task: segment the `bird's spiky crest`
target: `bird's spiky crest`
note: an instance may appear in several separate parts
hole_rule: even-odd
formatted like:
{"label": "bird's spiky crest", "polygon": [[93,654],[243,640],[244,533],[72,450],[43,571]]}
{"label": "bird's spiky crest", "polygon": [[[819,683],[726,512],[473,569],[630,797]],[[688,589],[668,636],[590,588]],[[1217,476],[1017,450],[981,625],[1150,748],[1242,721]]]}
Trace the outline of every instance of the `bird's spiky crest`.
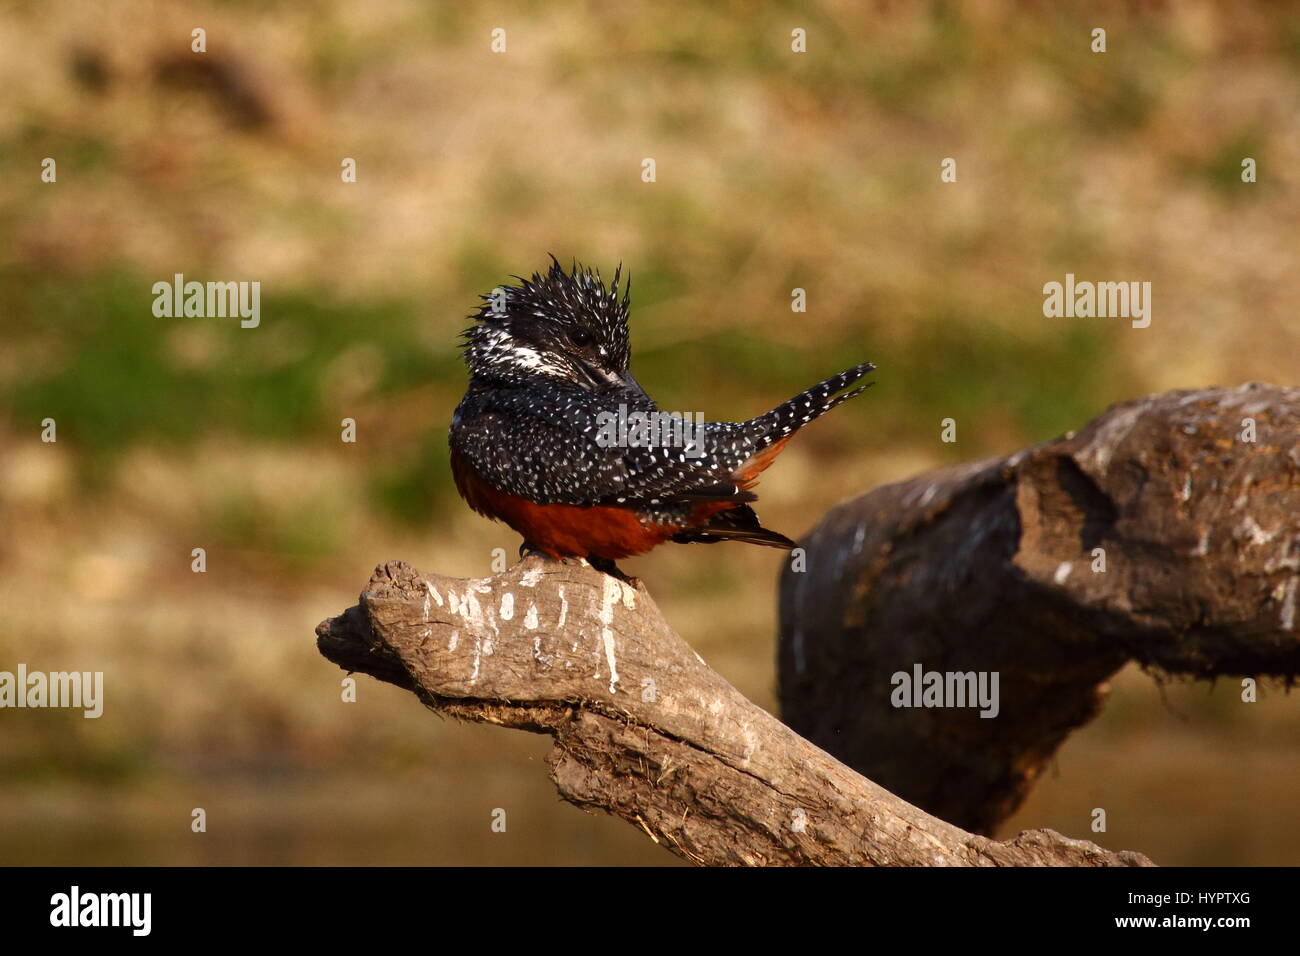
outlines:
{"label": "bird's spiky crest", "polygon": [[469,317],[476,322],[462,333],[467,363],[473,371],[488,357],[502,354],[502,343],[508,340],[512,346],[542,352],[560,333],[580,327],[599,343],[610,368],[625,371],[630,361],[628,319],[630,304],[630,278],[624,279],[621,262],[616,269],[611,284],[606,286],[598,270],[573,261],[567,272],[552,253],[551,264],[545,273],[535,272],[530,277],[512,276],[518,284],[500,286],[480,296],[482,303]]}

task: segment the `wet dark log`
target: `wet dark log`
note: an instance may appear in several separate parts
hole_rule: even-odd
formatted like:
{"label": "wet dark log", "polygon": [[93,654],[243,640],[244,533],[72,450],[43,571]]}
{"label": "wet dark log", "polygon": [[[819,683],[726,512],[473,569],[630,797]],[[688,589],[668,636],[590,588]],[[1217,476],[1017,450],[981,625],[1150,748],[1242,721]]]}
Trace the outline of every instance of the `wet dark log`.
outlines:
{"label": "wet dark log", "polygon": [[[1003,458],[937,471],[872,491],[833,509],[805,540],[807,572],[786,569],[782,579],[779,671],[782,717],[799,733],[898,795],[951,823],[988,835],[1015,810],[1064,738],[1099,713],[1110,678],[1130,660],[1167,674],[1201,678],[1241,676],[1294,678],[1300,668],[1297,604],[1300,579],[1300,389],[1248,384],[1238,388],[1169,393],[1114,406],[1078,433]],[[974,708],[895,707],[890,698],[919,666],[923,671],[998,674],[999,708],[996,717],[982,718]]]}
{"label": "wet dark log", "polygon": [[349,671],[362,672],[407,689],[438,714],[551,735],[550,773],[562,797],[582,808],[605,810],[635,825],[666,849],[697,864],[1006,865],[1149,865],[1141,854],[1110,851],[1045,830],[1028,831],[1008,842],[993,842],[927,815],[846,767],[739,694],[669,628],[649,595],[585,566],[530,558],[494,578],[466,581],[422,574],[398,561],[379,567],[356,606],[318,626],[318,647],[324,656]]}

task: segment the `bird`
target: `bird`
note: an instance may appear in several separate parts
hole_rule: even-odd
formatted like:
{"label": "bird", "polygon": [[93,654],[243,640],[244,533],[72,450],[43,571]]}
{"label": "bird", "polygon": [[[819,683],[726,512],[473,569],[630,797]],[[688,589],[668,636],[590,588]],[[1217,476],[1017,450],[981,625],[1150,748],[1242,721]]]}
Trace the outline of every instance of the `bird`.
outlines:
{"label": "bird", "polygon": [[691,422],[661,411],[630,372],[630,276],[623,282],[621,263],[607,286],[597,271],[573,261],[567,271],[552,254],[550,268],[484,294],[462,335],[462,353],[471,378],[449,426],[450,465],[457,491],[473,511],[508,525],[523,537],[519,554],[538,553],[555,560],[582,559],[600,571],[639,587],[616,563],[666,543],[744,542],[790,551],[797,546],[790,538],[762,526],[753,508],[755,483],[800,428],[864,391],[872,382],[857,383],[876,367],[867,361],[824,380],[762,415],[744,422]]}

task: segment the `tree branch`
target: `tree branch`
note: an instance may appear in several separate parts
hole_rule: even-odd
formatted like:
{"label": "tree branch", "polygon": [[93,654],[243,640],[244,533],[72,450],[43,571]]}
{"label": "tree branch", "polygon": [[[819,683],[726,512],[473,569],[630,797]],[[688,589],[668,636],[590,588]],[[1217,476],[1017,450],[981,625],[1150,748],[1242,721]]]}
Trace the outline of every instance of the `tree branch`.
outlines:
{"label": "tree branch", "polygon": [[552,735],[549,770],[562,797],[581,807],[603,809],[637,826],[670,851],[698,864],[981,865],[1150,865],[1140,853],[1110,851],[1045,830],[1028,831],[1010,842],[992,842],[929,816],[836,761],[738,693],[668,627],[649,595],[581,565],[557,563],[531,557],[496,577],[470,581],[423,575],[400,561],[380,566],[356,606],[317,627],[320,653],[348,671],[362,672],[412,691],[430,709],[453,717]]}
{"label": "tree branch", "polygon": [[[901,796],[953,823],[988,835],[1017,808],[1064,737],[1099,713],[1110,677],[1131,660],[1167,673],[1196,677],[1270,675],[1291,679],[1300,671],[1300,592],[1300,389],[1247,384],[1238,388],[1168,393],[1114,406],[1078,433],[1002,458],[929,473],[872,491],[831,511],[805,541],[808,573],[783,572],[779,664],[782,715],[793,728]],[[1001,704],[997,719],[982,719],[974,709],[892,707],[895,673],[913,674],[918,664],[927,672],[998,672]]]}

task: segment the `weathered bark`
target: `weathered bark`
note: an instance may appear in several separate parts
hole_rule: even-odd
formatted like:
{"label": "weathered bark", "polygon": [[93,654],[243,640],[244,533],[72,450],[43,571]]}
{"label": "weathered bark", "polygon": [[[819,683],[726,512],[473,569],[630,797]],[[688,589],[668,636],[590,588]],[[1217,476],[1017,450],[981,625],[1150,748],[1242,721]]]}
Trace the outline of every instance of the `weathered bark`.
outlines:
{"label": "weathered bark", "polygon": [[1008,843],[992,842],[927,815],[841,764],[739,694],[667,626],[649,595],[583,566],[530,558],[494,578],[467,581],[423,575],[399,561],[379,567],[357,606],[318,626],[318,647],[329,660],[412,691],[437,713],[552,735],[549,769],[562,797],[581,807],[602,809],[642,828],[652,839],[685,859],[704,864],[1055,865],[1149,865],[1141,854],[1110,851],[1045,830],[1028,831]]}
{"label": "weathered bark", "polygon": [[[1248,384],[1239,388],[1170,393],[1114,406],[1078,433],[1004,458],[938,471],[878,489],[832,509],[806,540],[807,571],[782,574],[779,670],[782,716],[791,727],[888,789],[949,822],[988,835],[1017,808],[1064,737],[1099,713],[1109,678],[1130,660],[1169,674],[1203,678],[1221,675],[1294,677],[1300,669],[1300,640],[1296,630],[1300,575],[1300,390]],[[974,709],[893,707],[894,673],[913,674],[916,664],[931,672],[998,672],[1001,710],[995,719],[982,719]],[[1255,423],[1255,442],[1244,440],[1249,419]]]}

